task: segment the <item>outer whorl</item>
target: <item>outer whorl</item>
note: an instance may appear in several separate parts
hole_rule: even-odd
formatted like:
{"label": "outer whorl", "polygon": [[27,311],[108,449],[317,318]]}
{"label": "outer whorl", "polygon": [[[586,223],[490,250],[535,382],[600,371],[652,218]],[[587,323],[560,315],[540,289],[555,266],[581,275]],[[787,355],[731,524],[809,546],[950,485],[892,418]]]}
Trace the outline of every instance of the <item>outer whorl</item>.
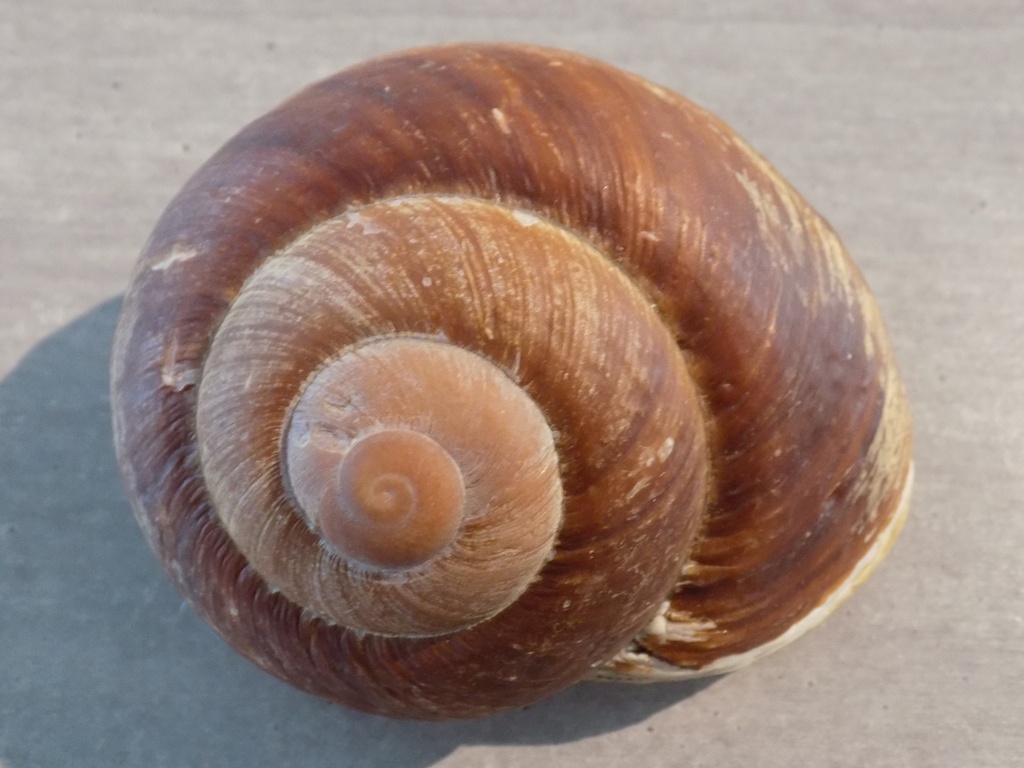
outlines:
{"label": "outer whorl", "polygon": [[871,295],[831,229],[770,167],[717,118],[678,96],[602,64],[564,52],[509,45],[465,45],[413,51],[367,62],[314,85],[243,130],[200,169],[168,207],[144,250],[118,325],[113,366],[114,422],[121,467],[136,516],[178,587],[223,637],[260,666],[304,689],[379,714],[427,718],[476,716],[533,702],[586,675],[658,679],[729,669],[784,643],[821,619],[878,561],[900,526],[910,482],[909,415],[887,338]]}

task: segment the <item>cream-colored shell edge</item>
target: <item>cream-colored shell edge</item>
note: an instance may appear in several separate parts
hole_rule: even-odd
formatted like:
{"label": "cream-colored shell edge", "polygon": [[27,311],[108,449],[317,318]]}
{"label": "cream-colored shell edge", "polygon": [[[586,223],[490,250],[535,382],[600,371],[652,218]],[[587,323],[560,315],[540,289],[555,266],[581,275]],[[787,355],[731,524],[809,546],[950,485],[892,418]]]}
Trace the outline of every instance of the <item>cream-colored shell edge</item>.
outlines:
{"label": "cream-colored shell edge", "polygon": [[[594,667],[586,679],[601,681],[642,683],[686,680],[725,674],[739,670],[785,647],[819,625],[843,603],[870,575],[892,547],[908,516],[915,469],[911,463],[897,509],[889,523],[850,574],[824,601],[782,634],[770,641],[743,653],[722,657],[701,668],[682,668],[652,656],[634,643],[607,661]],[[671,631],[673,622],[667,618],[663,609],[653,620],[645,631]],[[687,631],[686,625],[679,624],[675,629],[679,635]]]}

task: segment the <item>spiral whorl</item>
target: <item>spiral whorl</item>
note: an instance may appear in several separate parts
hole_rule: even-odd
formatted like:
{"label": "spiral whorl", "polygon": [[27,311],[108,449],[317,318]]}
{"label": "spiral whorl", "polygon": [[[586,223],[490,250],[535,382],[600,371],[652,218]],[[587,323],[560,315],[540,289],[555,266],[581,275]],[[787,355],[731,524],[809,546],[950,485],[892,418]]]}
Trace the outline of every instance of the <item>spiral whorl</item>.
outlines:
{"label": "spiral whorl", "polygon": [[[376,337],[346,347],[299,387],[288,409],[275,409],[273,397],[264,402],[259,390],[286,376],[294,348],[284,334],[302,335],[301,325],[276,328],[261,304],[249,311],[250,291],[277,291],[279,275],[261,276],[236,303],[207,362],[197,413],[206,480],[223,523],[256,571],[305,608],[342,625],[389,635],[434,635],[461,629],[493,616],[520,595],[548,559],[561,521],[563,504],[554,439],[541,411],[498,367],[478,355],[451,344],[407,335]],[[280,350],[275,364],[264,359],[257,372],[245,367],[249,339],[258,326],[264,347]],[[284,432],[280,449],[254,450],[260,439],[250,428],[261,423]],[[322,275],[315,277],[339,296],[344,288]]]}
{"label": "spiral whorl", "polygon": [[532,702],[590,673],[642,676],[727,667],[813,621],[875,562],[898,528],[909,469],[909,422],[899,378],[872,298],[829,227],[723,123],[678,96],[588,59],[538,48],[482,45],[427,49],[375,60],[315,85],[242,131],[199,171],[167,209],[144,252],[118,327],[113,368],[115,427],[121,465],[136,515],[176,583],[220,633],[263,668],[307,690],[374,712],[415,717],[469,717]]}
{"label": "spiral whorl", "polygon": [[[422,433],[406,429],[385,429],[356,439],[334,466],[321,454],[311,465],[312,471],[296,470],[292,476],[292,483],[301,482],[294,475],[313,474],[314,488],[305,490],[312,497],[319,488],[317,481],[331,480],[335,486],[332,493],[314,499],[307,505],[300,504],[322,531],[324,539],[346,559],[374,569],[401,569],[420,565],[441,553],[454,537],[461,523],[465,494],[464,480],[459,467],[443,447]],[[292,458],[289,467],[303,463],[302,459]],[[296,447],[290,455],[302,454],[302,447]]]}
{"label": "spiral whorl", "polygon": [[[279,592],[311,614],[343,627],[395,637],[436,636],[467,629],[497,616],[515,601],[551,603],[546,612],[606,598],[561,561],[557,551],[585,548],[589,559],[618,545],[611,532],[631,519],[630,537],[663,538],[658,565],[631,576],[633,553],[618,553],[592,565],[594,576],[621,581],[621,646],[671,583],[697,522],[706,461],[700,409],[683,357],[645,297],[616,266],[572,233],[525,212],[470,198],[434,195],[387,198],[322,222],[251,274],[220,325],[203,366],[197,406],[197,434],[204,479],[218,518],[252,568]],[[465,496],[452,527],[433,528],[430,556],[407,567],[375,567],[360,541],[361,530],[334,544],[321,516],[350,518],[352,509],[337,509],[345,494],[341,469],[364,441],[401,432],[438,447],[434,459],[451,460]],[[595,648],[605,645],[609,628],[594,625]],[[387,561],[396,541],[376,543]],[[393,455],[382,470],[394,478],[397,468]],[[624,604],[640,591],[651,597]]]}

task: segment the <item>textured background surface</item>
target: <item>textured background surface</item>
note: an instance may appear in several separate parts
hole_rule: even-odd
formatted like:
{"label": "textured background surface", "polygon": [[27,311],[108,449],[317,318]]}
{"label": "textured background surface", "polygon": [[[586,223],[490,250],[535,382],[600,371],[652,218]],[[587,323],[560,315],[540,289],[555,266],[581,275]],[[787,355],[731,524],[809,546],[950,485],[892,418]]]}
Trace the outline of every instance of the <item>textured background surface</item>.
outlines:
{"label": "textured background surface", "polygon": [[[479,766],[562,765],[741,766],[1011,766],[1024,754],[1024,189],[1024,4],[1019,1],[898,3],[860,0],[809,11],[797,0],[720,3],[432,0],[411,11],[407,0],[332,4],[301,0],[152,3],[138,0],[3,0],[0,14],[0,766]],[[438,725],[394,722],[346,711],[291,690],[240,659],[184,606],[145,547],[121,494],[111,445],[106,360],[119,300],[136,255],[164,205],[197,166],[239,128],[308,82],[369,56],[400,48],[459,39],[525,41],[564,47],[608,60],[689,96],[721,115],[776,165],[837,228],[877,293],[897,348],[916,415],[917,483],[913,516],[896,548],[871,581],[819,630],[752,669],[707,684],[649,687],[581,685],[527,710],[477,722]]]}

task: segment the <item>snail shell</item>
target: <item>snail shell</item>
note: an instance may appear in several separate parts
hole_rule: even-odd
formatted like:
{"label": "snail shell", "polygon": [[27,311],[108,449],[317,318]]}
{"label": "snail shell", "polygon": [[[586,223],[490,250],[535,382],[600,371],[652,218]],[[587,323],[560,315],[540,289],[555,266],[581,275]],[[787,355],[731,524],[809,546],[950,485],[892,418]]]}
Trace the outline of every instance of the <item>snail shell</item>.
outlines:
{"label": "snail shell", "polygon": [[420,50],[374,60],[316,84],[244,129],[198,171],[165,211],[140,259],[117,326],[112,379],[115,434],[123,477],[141,528],[179,589],[224,638],[259,666],[301,688],[364,710],[413,718],[472,717],[533,702],[581,678],[671,679],[732,669],[786,642],[816,623],[866,575],[892,541],[905,513],[911,469],[908,408],[875,303],[831,228],[723,122],[678,96],[605,65],[565,52],[509,45],[465,45]]}

